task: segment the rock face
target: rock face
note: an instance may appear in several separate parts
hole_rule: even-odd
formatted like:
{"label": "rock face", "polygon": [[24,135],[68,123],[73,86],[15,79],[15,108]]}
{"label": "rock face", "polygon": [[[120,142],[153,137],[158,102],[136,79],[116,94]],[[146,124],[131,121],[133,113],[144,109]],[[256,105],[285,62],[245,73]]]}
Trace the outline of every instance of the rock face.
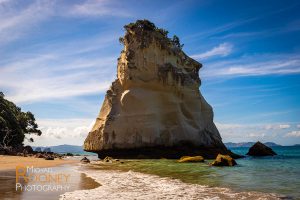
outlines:
{"label": "rock face", "polygon": [[159,29],[152,23],[146,20],[139,20],[126,26],[126,35],[119,40],[125,45],[118,60],[117,77],[107,92],[99,114],[93,127],[84,143],[84,151],[97,152],[100,158],[107,156],[130,158],[140,156],[155,158],[178,158],[184,155],[201,155],[207,158],[215,158],[218,153],[228,153],[228,152],[213,121],[213,110],[198,90],[201,83],[198,73],[202,65],[188,56],[182,51],[179,41],[169,39],[165,30]]}
{"label": "rock face", "polygon": [[247,154],[247,155],[254,156],[271,156],[278,155],[269,147],[268,147],[260,142],[259,141],[255,143],[249,150]]}

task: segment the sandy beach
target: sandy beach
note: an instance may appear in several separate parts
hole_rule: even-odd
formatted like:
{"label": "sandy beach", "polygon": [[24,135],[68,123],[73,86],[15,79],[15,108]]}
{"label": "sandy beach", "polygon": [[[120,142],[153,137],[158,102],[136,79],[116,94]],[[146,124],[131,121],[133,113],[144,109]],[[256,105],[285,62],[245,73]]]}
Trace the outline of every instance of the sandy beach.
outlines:
{"label": "sandy beach", "polygon": [[40,167],[52,167],[61,165],[66,164],[74,164],[79,162],[78,160],[72,159],[60,159],[50,160],[46,160],[42,158],[27,157],[17,156],[12,156],[0,155],[0,170],[15,170],[17,165],[29,166]]}
{"label": "sandy beach", "polygon": [[[38,199],[49,200],[58,199],[60,195],[68,191],[81,190],[91,189],[99,186],[100,185],[91,178],[87,177],[85,174],[75,170],[79,165],[79,159],[73,157],[64,159],[46,160],[42,158],[23,157],[17,156],[0,156],[0,184],[2,185],[0,188],[0,199],[4,199],[19,200],[19,199],[26,200]],[[69,175],[70,175],[68,181],[63,184],[63,186],[68,186],[66,191],[62,190],[44,191],[16,191],[16,174],[15,170],[17,165],[23,165],[36,168],[47,169],[51,169],[51,174],[55,176],[55,174],[63,173]],[[31,181],[25,185],[32,185],[37,184],[41,186],[51,184],[46,182],[46,183],[39,182],[35,183]],[[53,186],[57,183],[52,183]]]}

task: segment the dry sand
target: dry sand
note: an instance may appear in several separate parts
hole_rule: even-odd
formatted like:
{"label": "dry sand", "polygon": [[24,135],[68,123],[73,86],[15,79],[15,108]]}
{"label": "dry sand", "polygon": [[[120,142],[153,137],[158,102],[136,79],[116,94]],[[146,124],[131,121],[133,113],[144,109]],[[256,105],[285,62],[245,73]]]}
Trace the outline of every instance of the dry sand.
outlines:
{"label": "dry sand", "polygon": [[41,167],[51,167],[66,164],[74,164],[79,162],[78,160],[66,159],[44,160],[46,159],[41,158],[27,157],[16,156],[12,156],[0,155],[0,170],[15,170],[18,165],[26,166]]}

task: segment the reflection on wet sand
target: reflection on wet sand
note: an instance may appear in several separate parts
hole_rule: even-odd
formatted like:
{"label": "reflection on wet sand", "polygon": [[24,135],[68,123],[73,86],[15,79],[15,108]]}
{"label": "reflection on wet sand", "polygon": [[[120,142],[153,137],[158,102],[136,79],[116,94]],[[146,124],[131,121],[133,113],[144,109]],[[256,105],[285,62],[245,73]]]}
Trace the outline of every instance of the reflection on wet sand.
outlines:
{"label": "reflection on wet sand", "polygon": [[[15,171],[0,171],[0,199],[5,199],[3,200],[10,199],[28,199],[32,200],[37,199],[49,200],[58,199],[60,195],[66,192],[70,191],[79,190],[92,189],[100,186],[100,184],[96,182],[91,178],[87,177],[85,174],[75,171],[74,166],[61,166],[59,167],[53,167],[54,173],[61,173],[70,174],[70,178],[67,183],[71,188],[67,191],[16,191],[16,176]],[[32,184],[36,183],[29,182],[27,185]]]}

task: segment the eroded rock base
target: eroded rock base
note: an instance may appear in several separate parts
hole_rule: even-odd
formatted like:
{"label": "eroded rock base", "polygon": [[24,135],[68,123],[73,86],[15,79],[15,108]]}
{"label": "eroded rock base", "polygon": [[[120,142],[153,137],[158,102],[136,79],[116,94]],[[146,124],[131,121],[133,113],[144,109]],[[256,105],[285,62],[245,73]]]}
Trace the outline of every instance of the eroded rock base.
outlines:
{"label": "eroded rock base", "polygon": [[218,154],[225,154],[229,155],[234,158],[240,158],[244,156],[238,155],[225,148],[207,147],[199,147],[195,148],[186,146],[176,147],[166,147],[158,146],[156,147],[148,147],[129,149],[118,149],[102,150],[97,152],[100,159],[104,159],[107,156],[109,156],[120,159],[158,159],[162,158],[173,159],[178,159],[183,156],[196,156],[200,155],[206,159],[215,159]]}

